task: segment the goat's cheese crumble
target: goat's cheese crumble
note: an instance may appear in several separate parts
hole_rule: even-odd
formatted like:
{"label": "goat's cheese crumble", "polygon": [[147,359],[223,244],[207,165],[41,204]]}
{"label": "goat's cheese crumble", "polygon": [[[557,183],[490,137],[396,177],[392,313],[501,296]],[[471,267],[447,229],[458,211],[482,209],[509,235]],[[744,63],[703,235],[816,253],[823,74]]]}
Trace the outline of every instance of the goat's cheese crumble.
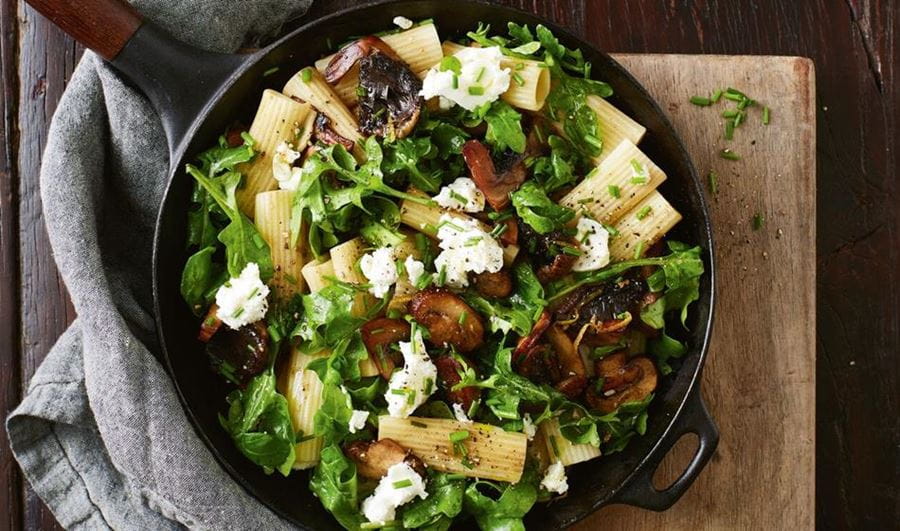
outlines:
{"label": "goat's cheese crumble", "polygon": [[[384,477],[380,481],[374,492],[362,502],[362,512],[369,522],[384,523],[395,520],[397,508],[411,501],[417,497],[424,499],[428,497],[425,487],[425,483],[421,476],[406,462],[401,462],[391,466]],[[407,485],[398,487],[397,485]]]}
{"label": "goat's cheese crumble", "polygon": [[387,293],[390,289],[397,281],[399,277],[395,261],[395,249],[392,247],[382,247],[370,253],[365,254],[360,260],[360,268],[363,274],[370,283],[369,292],[378,298],[384,298]]}
{"label": "goat's cheese crumble", "polygon": [[283,141],[276,148],[272,160],[272,165],[273,175],[278,183],[280,189],[294,191],[298,188],[302,177],[302,168],[292,166],[294,162],[299,159],[301,153],[292,149],[292,147],[287,142]]}
{"label": "goat's cheese crumble", "polygon": [[414,25],[413,21],[406,17],[402,16],[397,16],[393,18],[393,23],[400,28],[404,30],[410,29]]}
{"label": "goat's cheese crumble", "polygon": [[264,318],[268,309],[267,297],[270,289],[261,281],[258,264],[252,262],[247,264],[238,277],[233,277],[222,285],[216,293],[217,317],[232,329],[238,329],[243,326],[260,320]]}
{"label": "goat's cheese crumble", "polygon": [[404,368],[394,372],[390,379],[388,389],[384,396],[387,402],[389,415],[398,418],[405,418],[411,415],[415,409],[425,402],[436,389],[437,375],[437,370],[427,353],[422,337],[421,331],[417,330],[409,342],[399,342],[398,346],[404,359]]}
{"label": "goat's cheese crumble", "polygon": [[453,409],[454,415],[457,421],[461,423],[468,424],[472,424],[473,422],[468,416],[462,405],[458,403],[453,403]]}
{"label": "goat's cheese crumble", "polygon": [[600,223],[587,217],[583,217],[578,220],[576,239],[579,243],[582,253],[573,264],[572,270],[578,272],[591,271],[599,269],[608,265],[610,261],[609,242],[609,233]]}
{"label": "goat's cheese crumble", "polygon": [[365,428],[367,419],[369,415],[369,411],[357,410],[353,410],[350,418],[348,424],[348,426],[350,433],[355,433]]}
{"label": "goat's cheese crumble", "polygon": [[441,69],[445,61],[429,70],[424,80],[421,94],[426,100],[440,95],[468,110],[472,110],[483,105],[497,100],[509,87],[511,75],[510,68],[501,68],[502,53],[498,47],[489,47],[483,48],[467,47],[452,55],[459,61],[458,73],[451,68]]}
{"label": "goat's cheese crumble", "polygon": [[496,239],[482,229],[477,220],[459,218],[444,214],[440,217],[437,236],[442,251],[435,260],[435,269],[440,274],[444,270],[445,284],[455,288],[463,288],[469,285],[467,273],[499,272],[503,266],[503,249]]}
{"label": "goat's cheese crumble", "polygon": [[440,191],[433,199],[441,206],[448,209],[473,213],[484,211],[485,203],[485,198],[472,179],[465,177],[459,177],[452,183],[443,187]]}
{"label": "goat's cheese crumble", "polygon": [[404,265],[407,274],[408,280],[411,285],[416,286],[421,278],[425,273],[425,266],[423,262],[416,259],[410,254],[405,260]]}
{"label": "goat's cheese crumble", "polygon": [[523,433],[526,434],[528,441],[533,440],[536,434],[537,428],[533,422],[529,413],[525,413],[523,416]]}
{"label": "goat's cheese crumble", "polygon": [[566,493],[568,489],[567,477],[565,472],[565,468],[561,462],[557,461],[549,466],[541,482],[541,486],[545,488],[549,492],[560,494]]}

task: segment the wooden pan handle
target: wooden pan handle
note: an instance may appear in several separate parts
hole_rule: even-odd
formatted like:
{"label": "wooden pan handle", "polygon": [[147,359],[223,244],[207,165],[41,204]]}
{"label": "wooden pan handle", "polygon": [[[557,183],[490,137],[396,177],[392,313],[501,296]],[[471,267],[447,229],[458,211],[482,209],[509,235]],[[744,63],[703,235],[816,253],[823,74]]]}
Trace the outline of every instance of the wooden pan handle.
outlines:
{"label": "wooden pan handle", "polygon": [[107,60],[113,60],[141,25],[142,19],[138,12],[123,0],[26,0],[32,7],[78,41],[94,51]]}

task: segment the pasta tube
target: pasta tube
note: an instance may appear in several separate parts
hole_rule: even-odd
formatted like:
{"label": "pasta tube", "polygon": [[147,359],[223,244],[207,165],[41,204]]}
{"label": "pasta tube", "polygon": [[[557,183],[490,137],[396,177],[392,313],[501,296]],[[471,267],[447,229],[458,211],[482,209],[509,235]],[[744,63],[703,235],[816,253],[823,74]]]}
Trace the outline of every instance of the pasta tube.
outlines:
{"label": "pasta tube", "polygon": [[363,140],[356,117],[348,109],[326,81],[321,73],[314,68],[308,67],[301,70],[288,81],[284,88],[285,95],[307,102],[329,119],[330,125],[335,132],[355,143],[354,153],[359,159],[363,153],[360,145]]}
{"label": "pasta tube", "polygon": [[[646,131],[645,127],[635,121],[603,98],[595,95],[588,95],[587,100],[588,106],[593,109],[597,118],[599,139],[603,142],[600,154],[591,159],[594,164],[598,165],[624,140],[629,140],[634,144],[638,144]],[[562,123],[554,122],[553,126],[562,134],[564,134]]]}
{"label": "pasta tube", "polygon": [[455,420],[414,417],[403,419],[382,415],[379,419],[379,439],[390,438],[411,451],[429,466],[441,471],[462,474],[466,476],[503,481],[516,482],[521,478],[526,457],[527,437],[523,433],[507,432],[500,427],[478,423],[462,423]]}
{"label": "pasta tube", "polygon": [[588,444],[574,444],[563,436],[560,431],[557,419],[551,418],[541,423],[539,427],[539,434],[543,439],[550,462],[560,461],[564,466],[566,466],[586,461],[600,456],[601,452],[599,448]]}
{"label": "pasta tube", "polygon": [[293,192],[286,190],[273,190],[256,195],[256,225],[260,233],[271,249],[272,260],[275,272],[270,284],[274,289],[276,299],[285,300],[306,289],[301,271],[305,255],[304,240],[300,239],[295,247],[291,247],[290,227]]}
{"label": "pasta tube", "polygon": [[328,355],[327,351],[312,356],[293,348],[288,367],[286,397],[293,427],[295,431],[303,434],[303,439],[295,445],[296,460],[293,469],[305,469],[314,467],[318,461],[323,442],[321,437],[307,438],[314,433],[316,412],[320,409],[322,402],[322,393],[323,385],[314,371],[304,368],[313,360]]}
{"label": "pasta tube", "polygon": [[315,114],[309,104],[296,101],[274,90],[265,90],[256,114],[249,130],[249,134],[255,141],[256,156],[252,161],[238,165],[237,169],[244,175],[244,184],[235,192],[239,209],[250,218],[254,218],[255,197],[258,193],[276,189],[279,185],[273,176],[272,167],[273,156],[278,145],[282,142],[287,142],[293,145],[296,150],[302,150],[309,140],[312,128],[306,126],[307,119]]}
{"label": "pasta tube", "polygon": [[[540,66],[538,61],[505,56],[501,61],[501,67],[510,69],[512,78],[508,90],[501,95],[502,99],[514,107],[532,111],[538,111],[543,107],[551,87],[551,76],[548,68]],[[465,47],[453,42],[445,41],[442,46],[444,55],[452,55]]]}
{"label": "pasta tube", "polygon": [[[404,31],[381,37],[408,66],[417,76],[424,79],[428,69],[439,62],[443,55],[440,41],[434,24],[423,24]],[[359,71],[358,66],[353,66],[333,87],[334,91],[348,107],[354,106],[358,100],[357,88],[359,83]],[[323,73],[335,54],[317,60],[315,64],[318,71]]]}
{"label": "pasta tube", "polygon": [[610,257],[613,262],[635,258],[661,238],[676,224],[681,220],[681,216],[658,191],[654,191],[624,215],[613,227],[619,233],[612,236],[609,243]]}
{"label": "pasta tube", "polygon": [[666,174],[656,165],[630,140],[625,139],[582,181],[561,200],[561,204],[580,212],[588,214],[601,223],[610,224],[614,223],[661,184],[666,178]]}
{"label": "pasta tube", "polygon": [[311,292],[315,292],[320,290],[327,286],[330,282],[329,277],[334,277],[334,268],[331,260],[321,262],[314,260],[303,266],[301,273]]}

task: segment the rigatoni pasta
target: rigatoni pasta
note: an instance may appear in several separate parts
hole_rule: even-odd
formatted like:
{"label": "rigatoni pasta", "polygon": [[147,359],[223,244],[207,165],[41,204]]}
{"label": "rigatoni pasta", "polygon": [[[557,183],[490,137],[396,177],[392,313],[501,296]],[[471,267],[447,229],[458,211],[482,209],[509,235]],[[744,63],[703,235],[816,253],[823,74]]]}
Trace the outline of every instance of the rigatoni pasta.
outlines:
{"label": "rigatoni pasta", "polygon": [[598,447],[588,444],[579,444],[573,443],[564,437],[560,431],[558,419],[552,418],[541,423],[539,427],[540,440],[545,446],[545,450],[550,462],[558,461],[567,466],[590,460],[601,456],[602,452]]}
{"label": "rigatoni pasta", "polygon": [[322,404],[322,393],[323,385],[316,372],[305,368],[311,361],[327,356],[327,352],[315,354],[308,354],[293,348],[288,366],[288,374],[286,396],[294,430],[299,433],[302,440],[296,443],[295,448],[296,459],[293,465],[293,469],[306,469],[314,467],[318,462],[323,442],[321,437],[314,436],[315,426],[315,416]]}
{"label": "rigatoni pasta", "polygon": [[614,261],[626,260],[642,256],[647,249],[659,240],[673,227],[681,220],[681,216],[658,191],[654,191],[637,204],[614,225],[617,234],[611,237],[609,247],[610,255]]}
{"label": "rigatoni pasta", "polygon": [[305,258],[304,241],[300,240],[295,245],[291,245],[290,226],[293,192],[288,190],[275,190],[256,194],[256,223],[262,236],[268,244],[271,250],[274,273],[271,283],[275,293],[275,297],[284,301],[305,290],[305,283],[301,271]]}
{"label": "rigatoni pasta", "polygon": [[[332,128],[341,136],[357,144],[363,139],[359,131],[359,125],[355,116],[349,110],[319,72],[313,68],[307,67],[295,74],[286,84],[283,91],[285,95],[310,103],[319,112],[325,115],[328,119]],[[355,154],[359,155],[361,152],[357,146]]]}

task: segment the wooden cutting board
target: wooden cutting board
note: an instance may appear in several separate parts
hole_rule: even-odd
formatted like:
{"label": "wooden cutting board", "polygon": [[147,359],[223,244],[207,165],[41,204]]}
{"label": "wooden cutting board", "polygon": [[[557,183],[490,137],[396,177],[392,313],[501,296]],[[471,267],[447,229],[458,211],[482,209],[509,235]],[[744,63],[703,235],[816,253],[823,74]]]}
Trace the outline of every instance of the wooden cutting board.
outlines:
{"label": "wooden cutting board", "polygon": [[[712,169],[718,176],[718,194],[708,194],[714,227],[718,289],[713,339],[703,378],[703,395],[722,435],[716,454],[683,498],[668,511],[657,513],[626,506],[608,506],[574,527],[578,530],[719,529],[810,529],[814,526],[815,386],[815,102],[814,67],[809,59],[792,57],[665,55],[622,54],[614,56],[643,84],[669,116],[704,180]],[[724,139],[723,103],[703,108],[689,103],[690,96],[707,95],[719,88],[733,87],[771,108],[771,124],[762,126],[760,108],[751,108],[747,122],[735,130],[732,142]],[[696,447],[696,437],[684,437],[663,463],[655,479],[659,489],[679,475]],[[738,162],[722,159],[718,151],[727,147],[742,157]],[[754,231],[752,219],[758,212],[765,220],[762,227]]]}

